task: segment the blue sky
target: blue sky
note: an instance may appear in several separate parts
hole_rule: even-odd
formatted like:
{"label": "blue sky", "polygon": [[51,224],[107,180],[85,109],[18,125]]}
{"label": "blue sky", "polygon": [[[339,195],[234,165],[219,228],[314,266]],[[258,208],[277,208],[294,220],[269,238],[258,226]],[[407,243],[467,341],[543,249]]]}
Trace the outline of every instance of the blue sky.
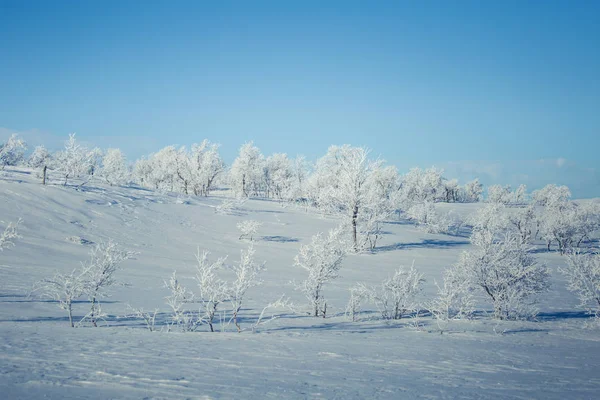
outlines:
{"label": "blue sky", "polygon": [[240,145],[250,139],[265,153],[305,154],[310,160],[322,155],[330,144],[364,145],[403,171],[414,166],[427,167],[433,165],[445,168],[448,176],[465,180],[479,175],[484,183],[526,184],[532,189],[553,181],[571,186],[576,197],[600,196],[600,1],[503,1],[327,2],[297,2],[67,1],[0,1],[0,141],[11,132],[21,132],[28,142],[57,148],[70,132],[77,132],[78,138],[102,147],[121,147],[131,160],[170,144],[188,145],[206,138],[222,144],[222,156],[231,163]]}

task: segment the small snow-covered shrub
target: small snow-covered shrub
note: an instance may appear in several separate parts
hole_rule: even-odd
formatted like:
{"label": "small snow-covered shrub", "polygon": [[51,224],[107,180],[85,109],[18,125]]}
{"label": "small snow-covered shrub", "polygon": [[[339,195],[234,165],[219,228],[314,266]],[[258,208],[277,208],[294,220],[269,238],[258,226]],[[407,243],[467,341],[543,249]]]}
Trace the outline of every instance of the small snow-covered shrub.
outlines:
{"label": "small snow-covered shrub", "polygon": [[86,282],[81,270],[73,270],[69,275],[57,273],[51,278],[45,279],[38,282],[34,285],[33,292],[40,292],[41,296],[51,299],[58,302],[59,307],[67,312],[70,326],[73,327],[75,326],[73,319],[73,302],[83,296],[86,289]]}
{"label": "small snow-covered shrub", "polygon": [[14,240],[22,237],[18,233],[18,226],[23,220],[19,218],[16,223],[11,222],[8,225],[0,236],[0,251],[14,246]]}
{"label": "small snow-covered shrub", "polygon": [[230,214],[234,214],[239,212],[241,206],[246,202],[247,198],[228,198],[223,200],[220,204],[215,207],[215,212],[219,214],[223,214],[225,215]]}
{"label": "small snow-covered shrub", "polygon": [[406,213],[408,217],[414,221],[417,226],[429,233],[448,233],[452,222],[446,215],[441,215],[436,212],[434,204],[430,202],[425,202],[423,203],[416,203],[409,208]]}
{"label": "small snow-covered shrub", "polygon": [[200,301],[204,311],[203,319],[209,326],[211,332],[214,332],[214,319],[217,314],[219,305],[229,298],[228,288],[225,282],[217,276],[217,273],[224,268],[226,257],[220,258],[213,262],[209,262],[208,258],[209,252],[205,251],[201,252],[198,250],[196,257],[197,262],[195,278],[200,292]]}
{"label": "small snow-covered shrub", "polygon": [[90,321],[94,327],[96,327],[98,318],[101,313],[100,299],[106,295],[107,289],[116,283],[114,275],[117,270],[121,267],[122,262],[132,257],[134,253],[124,250],[117,244],[111,240],[108,241],[99,243],[92,248],[90,252],[90,260],[86,263],[82,265],[82,271],[81,276],[84,281],[84,292],[87,296],[91,306],[89,313],[83,318]]}
{"label": "small snow-covered shrub", "polygon": [[297,287],[306,297],[311,305],[313,316],[326,316],[326,300],[323,294],[323,288],[325,284],[339,277],[338,273],[342,265],[342,261],[346,255],[348,247],[346,242],[343,238],[343,228],[339,227],[332,230],[326,235],[320,233],[312,237],[311,243],[300,247],[299,253],[295,256],[295,265],[300,267],[308,272],[308,276],[306,280],[300,283]]}
{"label": "small snow-covered shrub", "polygon": [[567,253],[567,266],[559,269],[567,278],[568,285],[568,289],[577,294],[581,302],[581,306],[586,308],[597,316],[600,316],[600,253],[582,253],[572,250]]}
{"label": "small snow-covered shrub", "polygon": [[237,224],[237,227],[241,234],[239,238],[240,240],[244,238],[249,238],[250,241],[253,241],[254,236],[257,234],[258,230],[262,224],[260,222],[253,220],[245,220]]}
{"label": "small snow-covered shrub", "polygon": [[238,319],[238,316],[242,306],[247,290],[262,283],[258,278],[259,274],[264,270],[265,263],[257,263],[254,256],[255,251],[251,243],[247,250],[242,250],[239,262],[234,266],[233,270],[235,274],[235,279],[232,283],[229,290],[229,299],[231,306],[232,315],[231,317],[239,333],[241,329]]}
{"label": "small snow-covered shrub", "polygon": [[362,304],[367,300],[371,299],[372,295],[372,291],[363,284],[359,283],[349,289],[350,297],[346,307],[345,314],[350,319],[354,322],[356,321],[361,311]]}
{"label": "small snow-covered shrub", "polygon": [[196,330],[201,323],[201,319],[197,312],[191,312],[186,309],[187,305],[194,300],[194,294],[183,286],[179,281],[176,272],[173,272],[169,280],[164,282],[165,287],[171,291],[169,295],[165,297],[166,302],[171,310],[171,321],[169,325],[169,329],[176,327],[185,332],[191,332]]}
{"label": "small snow-covered shrub", "polygon": [[381,291],[374,294],[374,300],[381,314],[384,319],[400,319],[410,313],[417,310],[417,296],[422,292],[422,285],[425,281],[422,274],[417,271],[413,264],[409,269],[401,267],[395,271],[393,276],[384,280],[381,286]]}
{"label": "small snow-covered shrub", "polygon": [[90,303],[90,311],[81,319],[80,323],[89,320],[93,326],[97,326],[97,320],[103,317],[100,300],[107,295],[107,289],[116,283],[114,276],[115,272],[120,268],[120,264],[134,254],[120,248],[113,240],[97,244],[90,252],[90,260],[86,263],[82,263],[81,268],[73,270],[69,275],[57,273],[51,278],[39,281],[34,286],[34,291],[40,292],[42,296],[54,299],[59,303],[59,307],[67,311],[69,318],[70,325],[74,327],[72,316],[72,307],[73,301],[85,295]]}

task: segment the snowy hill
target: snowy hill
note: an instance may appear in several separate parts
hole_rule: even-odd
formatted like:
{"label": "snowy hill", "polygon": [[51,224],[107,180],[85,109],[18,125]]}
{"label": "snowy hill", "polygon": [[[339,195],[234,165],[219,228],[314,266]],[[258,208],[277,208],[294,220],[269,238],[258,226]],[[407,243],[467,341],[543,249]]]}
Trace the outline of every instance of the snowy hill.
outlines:
{"label": "snowy hill", "polygon": [[[556,271],[565,261],[557,253],[540,250],[536,255],[550,266],[552,289],[541,297],[538,321],[495,321],[482,315],[490,309],[483,302],[474,321],[452,321],[441,329],[429,315],[386,322],[377,317],[376,308],[366,304],[360,319],[352,323],[344,314],[350,287],[359,282],[377,286],[398,267],[414,265],[424,276],[423,305],[434,297],[444,269],[456,262],[461,251],[470,248],[469,237],[427,234],[402,221],[390,221],[375,253],[350,255],[344,259],[339,278],[325,287],[328,304],[327,319],[309,317],[307,299],[290,283],[304,280],[307,273],[294,265],[294,257],[313,235],[335,227],[338,221],[302,208],[264,200],[248,200],[233,214],[216,213],[222,197],[179,197],[137,188],[112,187],[93,182],[78,189],[56,185],[43,186],[30,170],[8,168],[0,178],[0,227],[23,217],[16,246],[0,253],[0,392],[5,399],[38,398],[339,398],[546,398],[596,398],[600,385],[600,331],[579,307],[577,297],[566,290],[564,277]],[[205,325],[196,332],[149,332],[141,319],[124,317],[132,313],[128,306],[158,309],[157,328],[164,327],[171,317],[164,298],[169,294],[164,284],[175,270],[183,284],[193,291],[197,249],[211,251],[210,259],[228,256],[226,263],[234,264],[249,241],[240,240],[236,224],[248,218],[262,223],[254,244],[257,260],[266,262],[262,285],[249,289],[241,314],[242,333],[237,333],[233,326],[217,321],[217,332],[211,334]],[[137,255],[125,261],[116,276],[120,284],[112,288],[102,308],[109,315],[96,329],[87,325],[70,329],[66,314],[52,301],[30,293],[34,283],[57,272],[68,273],[88,259],[92,245],[110,238]],[[263,307],[285,294],[294,305],[294,309],[276,310],[278,318],[251,331]],[[469,215],[480,206],[476,204],[443,204],[460,215]],[[76,318],[87,313],[85,298],[74,304]]]}

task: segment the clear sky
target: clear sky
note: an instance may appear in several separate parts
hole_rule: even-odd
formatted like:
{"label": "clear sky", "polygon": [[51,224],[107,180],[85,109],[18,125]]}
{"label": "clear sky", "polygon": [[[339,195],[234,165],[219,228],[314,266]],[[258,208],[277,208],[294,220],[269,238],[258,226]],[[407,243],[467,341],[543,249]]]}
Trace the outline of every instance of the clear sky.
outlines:
{"label": "clear sky", "polygon": [[303,154],[312,159],[324,154],[330,144],[364,145],[403,171],[413,166],[446,168],[447,176],[464,180],[477,176],[485,183],[526,184],[533,189],[550,182],[570,185],[576,197],[600,196],[600,1],[414,1],[410,2],[348,1],[211,1],[0,1],[0,141],[11,132],[20,132],[30,144],[58,148],[69,132],[77,132],[78,138],[102,147],[120,147],[131,160],[170,144],[188,145],[206,138],[222,144],[222,155],[230,164],[241,144],[251,139],[266,155],[276,152]]}

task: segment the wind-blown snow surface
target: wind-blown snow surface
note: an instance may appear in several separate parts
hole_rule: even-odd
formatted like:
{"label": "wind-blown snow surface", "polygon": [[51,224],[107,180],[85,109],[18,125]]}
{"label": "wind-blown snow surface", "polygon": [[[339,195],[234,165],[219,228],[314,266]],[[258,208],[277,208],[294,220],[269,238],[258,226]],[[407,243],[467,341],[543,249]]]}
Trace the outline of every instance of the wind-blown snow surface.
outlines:
{"label": "wind-blown snow surface", "polygon": [[[538,252],[554,271],[551,291],[542,298],[539,322],[498,322],[482,317],[470,322],[452,322],[442,333],[435,322],[424,316],[421,329],[415,329],[409,319],[387,324],[376,318],[370,305],[358,323],[352,323],[342,315],[350,286],[359,281],[376,285],[399,266],[413,263],[427,278],[423,301],[435,295],[435,280],[441,280],[443,269],[455,262],[460,252],[469,247],[468,238],[425,234],[406,223],[386,223],[387,234],[375,254],[351,255],[344,262],[340,279],[325,287],[330,317],[323,319],[287,311],[282,317],[253,331],[209,333],[204,326],[196,333],[148,332],[140,320],[121,318],[129,313],[126,304],[147,309],[160,307],[159,324],[168,319],[163,282],[176,269],[180,278],[192,291],[196,248],[209,249],[214,258],[227,255],[233,264],[247,243],[238,240],[237,222],[247,218],[263,222],[255,245],[257,258],[267,262],[262,285],[250,290],[243,312],[243,326],[248,329],[265,305],[286,293],[298,307],[306,302],[289,281],[304,279],[304,271],[292,265],[300,244],[307,243],[313,234],[333,227],[337,222],[291,206],[285,207],[270,201],[249,200],[239,215],[221,215],[214,212],[220,198],[191,198],[181,203],[176,196],[163,195],[142,189],[108,187],[94,182],[81,188],[41,185],[30,170],[7,170],[0,178],[0,226],[23,217],[18,246],[0,253],[0,397],[7,399],[30,398],[275,398],[511,398],[528,399],[597,398],[600,388],[600,331],[594,327],[583,327],[591,321],[577,306],[577,298],[566,290],[563,279],[555,269],[565,261],[554,253]],[[123,285],[114,288],[103,307],[110,317],[99,327],[68,328],[66,314],[53,302],[28,295],[33,283],[58,271],[69,272],[88,258],[89,245],[72,242],[70,236],[94,242],[111,238],[139,255],[125,262],[117,277]],[[443,205],[465,215],[475,210],[478,205]],[[77,303],[74,314],[85,315],[86,304]],[[490,310],[483,302],[480,311]]]}

